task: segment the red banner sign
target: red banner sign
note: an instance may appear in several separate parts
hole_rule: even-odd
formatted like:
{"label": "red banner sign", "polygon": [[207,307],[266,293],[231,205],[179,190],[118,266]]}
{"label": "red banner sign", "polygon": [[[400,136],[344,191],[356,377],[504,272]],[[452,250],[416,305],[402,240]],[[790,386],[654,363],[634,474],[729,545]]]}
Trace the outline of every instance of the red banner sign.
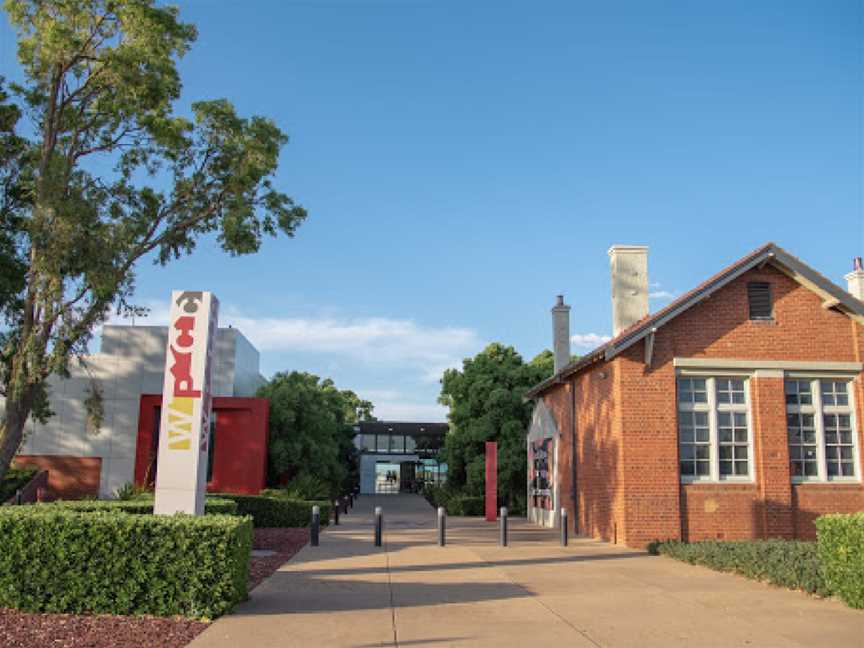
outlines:
{"label": "red banner sign", "polygon": [[485,461],[485,516],[487,521],[495,522],[497,518],[497,442],[486,442],[485,447],[486,454]]}

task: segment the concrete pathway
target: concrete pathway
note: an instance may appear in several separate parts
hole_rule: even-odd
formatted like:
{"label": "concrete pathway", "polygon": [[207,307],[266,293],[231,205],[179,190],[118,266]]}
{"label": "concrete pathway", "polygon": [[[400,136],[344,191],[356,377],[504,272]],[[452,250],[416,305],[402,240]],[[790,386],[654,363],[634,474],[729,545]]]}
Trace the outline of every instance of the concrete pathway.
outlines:
{"label": "concrete pathway", "polygon": [[[497,547],[497,526],[478,519],[449,519],[448,547],[435,546],[435,511],[416,495],[362,496],[352,513],[322,534],[320,547],[306,547],[252,593],[250,600],[206,629],[190,646],[197,648],[284,647],[481,646],[643,647],[816,646],[864,648],[864,612],[851,610],[838,601],[818,599],[660,557],[579,538],[564,549],[557,544],[557,532],[534,527],[523,521],[511,521],[511,547]],[[373,547],[371,509],[378,504],[385,510],[385,548]]]}

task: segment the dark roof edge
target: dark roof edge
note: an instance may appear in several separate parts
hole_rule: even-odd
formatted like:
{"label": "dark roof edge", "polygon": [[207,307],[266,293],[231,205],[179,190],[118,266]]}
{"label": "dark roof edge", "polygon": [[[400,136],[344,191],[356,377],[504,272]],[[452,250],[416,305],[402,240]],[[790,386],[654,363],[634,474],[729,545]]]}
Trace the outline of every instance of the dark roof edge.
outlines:
{"label": "dark roof edge", "polygon": [[597,348],[576,362],[568,364],[556,374],[531,388],[525,395],[526,400],[534,399],[548,389],[588,366],[600,360],[608,361],[693,306],[705,299],[741,275],[762,263],[769,262],[784,267],[793,274],[793,279],[811,289],[816,289],[828,295],[851,316],[864,325],[864,303],[776,244],[769,243],[746,256],[651,316],[646,318],[607,343]]}

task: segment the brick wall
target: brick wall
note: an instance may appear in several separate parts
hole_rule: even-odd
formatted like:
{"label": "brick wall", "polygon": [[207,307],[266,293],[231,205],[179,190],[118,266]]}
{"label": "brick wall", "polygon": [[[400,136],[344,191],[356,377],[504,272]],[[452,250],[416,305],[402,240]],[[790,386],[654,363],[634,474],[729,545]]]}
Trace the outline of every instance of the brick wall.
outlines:
{"label": "brick wall", "polygon": [[99,493],[101,468],[102,459],[98,457],[85,457],[42,455],[17,455],[14,460],[14,465],[21,468],[30,467],[48,471],[47,499],[79,499],[83,497],[97,497]]}
{"label": "brick wall", "polygon": [[[577,416],[576,420],[578,529],[580,533],[612,542],[623,542],[626,535],[626,522],[623,483],[622,441],[620,420],[615,417],[619,390],[614,361],[575,377]],[[572,383],[568,383],[548,393],[546,403],[558,422],[561,435],[558,472],[560,481],[561,505],[567,508],[571,520],[577,520],[572,495],[572,472],[570,468],[573,454],[571,435],[571,395]]]}
{"label": "brick wall", "polygon": [[[709,538],[740,539],[759,537],[813,538],[813,519],[822,513],[864,510],[864,489],[861,484],[790,484],[783,374],[760,372],[749,380],[753,434],[753,484],[680,484],[677,461],[677,418],[674,357],[798,361],[862,361],[864,329],[842,313],[823,308],[820,297],[771,266],[750,271],[657,331],[651,368],[644,366],[644,343],[638,343],[611,361],[591,366],[575,377],[577,396],[577,458],[581,532],[591,535],[640,547],[654,539],[679,538],[694,540]],[[569,503],[569,386],[565,384],[552,389],[544,396],[562,431],[561,468],[562,504]],[[748,320],[746,284],[750,281],[768,281],[772,287],[775,319],[767,323]],[[853,381],[860,454],[864,454],[864,388],[861,374]]]}

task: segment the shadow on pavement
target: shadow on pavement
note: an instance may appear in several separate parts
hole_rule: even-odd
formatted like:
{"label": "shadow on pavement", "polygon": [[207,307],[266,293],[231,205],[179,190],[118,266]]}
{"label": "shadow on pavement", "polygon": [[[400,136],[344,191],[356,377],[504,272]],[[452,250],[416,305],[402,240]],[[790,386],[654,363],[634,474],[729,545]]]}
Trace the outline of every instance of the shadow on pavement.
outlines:
{"label": "shadow on pavement", "polygon": [[[234,611],[234,616],[318,613],[380,609],[390,609],[393,603],[388,582],[382,581],[347,580],[312,578],[300,573],[279,572],[268,580],[267,587],[257,590],[254,601],[241,604]],[[528,589],[510,582],[503,581],[479,583],[452,583],[400,582],[393,585],[396,606],[400,608],[449,604],[455,604],[529,597],[534,596]]]}
{"label": "shadow on pavement", "polygon": [[[595,555],[578,555],[555,557],[520,559],[497,559],[481,562],[455,563],[433,563],[417,565],[391,566],[338,569],[313,569],[305,570],[304,574],[319,576],[332,576],[381,573],[383,572],[402,573],[483,568],[495,568],[511,566],[542,565],[568,564],[572,563],[635,558],[643,558],[648,555],[643,552],[622,553]],[[441,551],[447,551],[446,547]]]}

